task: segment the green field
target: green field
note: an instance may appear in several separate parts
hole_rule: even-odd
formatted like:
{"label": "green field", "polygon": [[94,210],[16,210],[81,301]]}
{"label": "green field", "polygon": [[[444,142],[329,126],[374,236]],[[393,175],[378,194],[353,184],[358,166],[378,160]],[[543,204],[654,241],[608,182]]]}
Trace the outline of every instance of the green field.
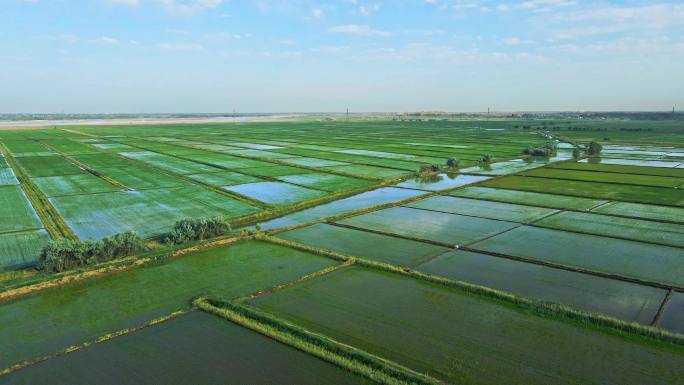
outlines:
{"label": "green field", "polygon": [[32,206],[30,204],[25,194],[19,186],[0,186],[0,218],[4,218],[0,222],[0,233],[20,230],[41,228],[42,225]]}
{"label": "green field", "polygon": [[661,327],[681,333],[684,333],[684,293],[680,292],[675,292],[668,304],[658,325]]}
{"label": "green field", "polygon": [[320,219],[340,215],[352,211],[389,203],[411,198],[426,193],[422,191],[388,187],[362,193],[346,198],[290,214],[261,224],[262,229],[271,229],[290,226],[315,221]]}
{"label": "green field", "polygon": [[549,167],[573,170],[592,171],[616,173],[643,175],[649,175],[680,178],[684,178],[684,169],[649,167],[644,167],[624,165],[618,165],[572,162],[564,162],[551,165]]}
{"label": "green field", "polygon": [[455,251],[440,256],[416,268],[420,271],[485,286],[527,297],[560,303],[586,311],[602,313],[631,322],[637,322],[648,325],[652,322],[666,294],[666,290],[584,274],[482,254],[464,251]]}
{"label": "green field", "polygon": [[403,266],[414,266],[449,250],[444,247],[393,237],[325,224],[317,224],[312,226],[301,228],[278,234],[277,236],[284,239],[340,253]]}
{"label": "green field", "polygon": [[217,172],[213,173],[206,173],[190,175],[191,178],[200,182],[216,186],[224,186],[248,183],[252,183],[262,181],[259,178],[234,172]]}
{"label": "green field", "polygon": [[323,173],[307,173],[309,174],[289,175],[276,177],[281,181],[325,191],[336,192],[367,186],[372,183],[371,181],[331,174]]}
{"label": "green field", "polygon": [[414,208],[437,211],[447,213],[465,215],[514,222],[529,222],[552,214],[557,211],[550,209],[520,205],[480,200],[446,196],[435,196],[423,200],[410,203],[405,206]]}
{"label": "green field", "polygon": [[461,197],[480,199],[499,202],[512,203],[561,209],[587,210],[607,202],[604,200],[600,200],[542,193],[513,190],[509,190],[498,188],[492,188],[473,186],[453,191],[449,195]]}
{"label": "green field", "polygon": [[653,282],[684,287],[684,264],[682,264],[682,249],[618,239],[527,226],[523,226],[474,244],[470,247],[478,250],[528,258],[540,261]]}
{"label": "green field", "polygon": [[14,269],[33,265],[38,260],[41,250],[49,242],[49,236],[45,230],[33,230],[29,231],[6,233],[0,233],[0,268]]}
{"label": "green field", "polygon": [[119,188],[94,175],[87,173],[82,174],[33,178],[33,182],[36,183],[46,196],[51,197],[70,195],[86,194],[109,192],[118,191]]}
{"label": "green field", "polygon": [[[273,120],[194,123],[190,114],[183,123],[107,125],[64,122],[45,128],[0,128],[0,374],[0,383],[149,383],[324,384],[371,383],[367,378],[397,384],[494,384],[684,384],[684,142],[680,120],[657,113],[653,120],[586,117],[594,113],[509,115],[493,114],[485,116],[408,114],[349,116],[307,114]],[[56,243],[42,255],[71,260],[76,269],[58,274],[59,263],[37,263],[49,239],[97,240],[130,230],[143,237],[144,251],[134,252],[117,237],[85,246],[75,242]],[[592,139],[603,143],[603,154],[586,158],[584,148]],[[546,159],[522,155],[540,147],[559,149]],[[168,236],[179,220],[188,236]],[[214,221],[183,221],[214,217],[232,225],[225,229]],[[103,254],[84,259],[78,250]],[[185,314],[157,322],[182,309]],[[581,149],[578,160],[570,159],[575,148]]]}
{"label": "green field", "polygon": [[483,182],[481,186],[536,192],[585,197],[595,199],[618,200],[630,201],[640,203],[680,206],[684,206],[684,190],[671,188],[620,185],[608,183],[577,181],[516,176],[511,176],[504,178],[491,180]]}
{"label": "green field", "polygon": [[460,215],[435,212],[404,207],[395,207],[341,220],[338,223],[359,228],[408,237],[438,242],[450,245],[457,245],[472,241],[503,232],[518,225],[514,223]]}
{"label": "green field", "polygon": [[81,239],[99,239],[116,233],[133,230],[143,237],[149,237],[168,232],[177,220],[189,218],[202,218],[223,215],[227,217],[237,217],[257,212],[257,208],[223,195],[194,186],[189,187],[138,191],[125,191],[109,193],[58,197],[50,199],[60,214]]}
{"label": "green field", "polygon": [[225,189],[269,204],[278,205],[290,204],[322,196],[326,193],[325,192],[311,189],[286,183],[278,182],[258,182],[256,183],[249,183],[225,187]]}
{"label": "green field", "polygon": [[623,238],[632,240],[680,247],[684,248],[684,225],[679,224],[663,223],[638,219],[624,218],[589,213],[573,212],[564,212],[536,221],[535,225],[562,230],[593,234],[611,237]]}
{"label": "green field", "polygon": [[653,220],[659,220],[684,223],[684,208],[661,206],[623,202],[612,202],[592,210],[593,212],[617,215],[630,216]]}
{"label": "green field", "polygon": [[[16,178],[12,169],[7,167],[3,167],[2,163],[1,165],[0,163],[0,186],[11,185],[15,185],[19,184],[18,180]],[[0,162],[4,162],[5,161],[0,158]]]}
{"label": "green field", "polygon": [[0,341],[0,367],[6,367],[22,361],[52,353],[72,345],[91,340],[111,332],[138,325],[189,306],[191,299],[199,295],[230,296],[246,295],[256,290],[292,280],[309,273],[332,265],[334,261],[283,247],[256,242],[252,242],[200,252],[159,265],[146,267],[91,280],[8,303],[0,305]]}
{"label": "green field", "polygon": [[397,184],[398,187],[400,187],[430,191],[437,191],[450,189],[477,182],[488,179],[489,177],[459,174],[439,174],[431,177],[417,178]]}
{"label": "green field", "polygon": [[682,349],[645,345],[636,340],[626,340],[567,323],[539,317],[437,285],[391,274],[353,267],[264,296],[252,302],[256,307],[347,343],[387,357],[416,370],[429,373],[452,383],[500,384],[505,383],[546,384],[576,383],[669,384],[684,381],[684,370],[681,365],[684,355]]}
{"label": "green field", "polygon": [[58,176],[78,174],[84,174],[84,171],[60,156],[53,155],[49,156],[34,156],[17,158],[17,161],[21,167],[23,167],[27,174],[32,177],[37,177]]}
{"label": "green field", "polygon": [[128,383],[133,379],[138,383],[259,384],[330,384],[335,385],[372,383],[316,358],[222,319],[199,311],[194,312],[104,343],[98,344],[74,353],[58,357],[12,374],[2,381],[6,384],[48,383],[71,385],[76,377],[80,383],[115,384]]}
{"label": "green field", "polygon": [[580,181],[597,182],[623,184],[630,184],[643,186],[666,187],[674,188],[684,183],[684,177],[655,176],[650,175],[627,174],[608,172],[603,172],[544,168],[522,172],[520,175],[544,178],[564,179]]}

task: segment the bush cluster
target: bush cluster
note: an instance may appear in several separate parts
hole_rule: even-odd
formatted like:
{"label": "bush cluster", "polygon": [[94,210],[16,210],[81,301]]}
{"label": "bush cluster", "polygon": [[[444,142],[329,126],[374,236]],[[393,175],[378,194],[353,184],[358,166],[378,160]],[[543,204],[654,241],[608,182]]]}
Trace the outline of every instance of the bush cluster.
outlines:
{"label": "bush cluster", "polygon": [[165,240],[168,243],[181,243],[194,240],[199,240],[226,235],[230,230],[230,226],[220,218],[199,219],[186,219],[176,222],[172,230],[167,236]]}
{"label": "bush cluster", "polygon": [[130,231],[110,236],[97,241],[88,240],[84,241],[78,240],[60,239],[51,241],[45,246],[41,252],[38,268],[50,272],[60,272],[72,269],[81,266],[103,262],[119,257],[133,254],[142,250],[145,248],[143,240],[133,231]]}
{"label": "bush cluster", "polygon": [[557,143],[552,141],[548,141],[541,147],[528,147],[523,150],[523,155],[542,156],[550,156],[555,154],[557,149]]}
{"label": "bush cluster", "polygon": [[601,144],[595,141],[592,141],[589,145],[587,149],[587,154],[591,156],[594,155],[600,155],[602,151],[603,148]]}

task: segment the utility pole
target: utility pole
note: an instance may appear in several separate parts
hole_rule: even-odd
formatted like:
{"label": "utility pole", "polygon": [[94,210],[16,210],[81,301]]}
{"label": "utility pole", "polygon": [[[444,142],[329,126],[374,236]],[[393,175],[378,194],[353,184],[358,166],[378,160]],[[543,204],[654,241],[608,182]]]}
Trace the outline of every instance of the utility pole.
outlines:
{"label": "utility pole", "polygon": [[349,118],[349,109],[347,106],[346,113],[346,119],[348,122]]}

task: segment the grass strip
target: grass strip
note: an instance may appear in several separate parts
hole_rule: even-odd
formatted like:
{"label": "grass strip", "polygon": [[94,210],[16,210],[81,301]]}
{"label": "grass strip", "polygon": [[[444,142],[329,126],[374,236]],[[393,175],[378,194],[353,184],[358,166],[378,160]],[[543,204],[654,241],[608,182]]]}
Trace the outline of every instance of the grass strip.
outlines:
{"label": "grass strip", "polygon": [[583,327],[598,328],[619,335],[628,337],[633,336],[642,337],[654,341],[670,343],[676,345],[684,346],[684,335],[651,326],[647,326],[634,322],[628,322],[601,314],[582,311],[557,303],[533,299],[516,295],[506,292],[462,281],[458,281],[389,264],[346,255],[323,249],[313,247],[259,233],[254,236],[257,239],[335,259],[352,261],[356,265],[400,274],[421,280],[460,290],[469,293],[493,299],[513,306],[539,316],[576,323]]}
{"label": "grass strip", "polygon": [[197,298],[192,304],[198,308],[228,320],[331,363],[382,384],[440,384],[441,382],[426,375],[418,373],[400,365],[347,345],[343,344],[325,336],[312,332],[266,313],[236,302]]}
{"label": "grass strip", "polygon": [[54,353],[44,356],[22,362],[4,369],[0,370],[0,376],[6,375],[16,371],[48,360],[60,356],[97,344],[107,341],[120,336],[126,335],[145,328],[150,327],[188,313],[194,309],[188,308],[183,310],[177,311],[162,317],[154,319],[141,325],[112,332],[99,337],[93,340],[84,342],[78,345],[74,345]]}

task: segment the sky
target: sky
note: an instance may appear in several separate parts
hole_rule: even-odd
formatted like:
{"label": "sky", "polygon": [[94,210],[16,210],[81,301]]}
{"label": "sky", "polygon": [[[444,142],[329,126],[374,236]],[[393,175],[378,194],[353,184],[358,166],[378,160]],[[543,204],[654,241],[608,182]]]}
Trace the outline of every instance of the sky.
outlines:
{"label": "sky", "polygon": [[336,0],[1,0],[0,5],[0,113],[50,113],[289,112],[391,112],[436,110],[460,112],[494,111],[669,110],[674,106],[684,109],[684,1],[483,0]]}

